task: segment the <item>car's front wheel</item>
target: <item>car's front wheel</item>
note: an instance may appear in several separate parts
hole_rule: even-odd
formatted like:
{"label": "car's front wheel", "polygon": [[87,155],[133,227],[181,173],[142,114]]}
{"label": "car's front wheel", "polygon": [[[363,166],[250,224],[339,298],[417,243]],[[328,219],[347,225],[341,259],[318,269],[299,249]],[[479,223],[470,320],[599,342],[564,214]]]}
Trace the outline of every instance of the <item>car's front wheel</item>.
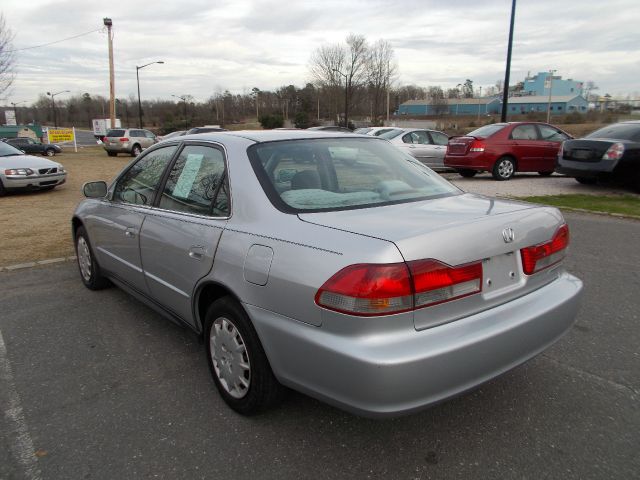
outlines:
{"label": "car's front wheel", "polygon": [[254,414],[272,407],[280,401],[284,389],[274,376],[258,336],[249,318],[243,308],[235,301],[227,296],[215,301],[208,309],[205,319],[205,342],[208,361],[215,384],[224,400],[233,410],[245,415]]}
{"label": "car's front wheel", "polygon": [[107,151],[108,156],[113,157],[117,156],[117,152],[115,152]]}
{"label": "car's front wheel", "polygon": [[492,172],[493,178],[500,181],[508,180],[514,175],[515,169],[515,161],[510,157],[505,156],[498,159],[494,165]]}
{"label": "car's front wheel", "polygon": [[92,290],[99,290],[108,287],[110,284],[109,280],[101,274],[100,268],[93,254],[91,246],[86,232],[84,227],[79,227],[76,232],[76,252],[78,265],[82,281],[86,287]]}
{"label": "car's front wheel", "polygon": [[4,196],[6,194],[6,190],[1,180],[0,183],[0,197]]}
{"label": "car's front wheel", "polygon": [[45,155],[51,157],[55,155],[55,150],[50,148],[45,150]]}

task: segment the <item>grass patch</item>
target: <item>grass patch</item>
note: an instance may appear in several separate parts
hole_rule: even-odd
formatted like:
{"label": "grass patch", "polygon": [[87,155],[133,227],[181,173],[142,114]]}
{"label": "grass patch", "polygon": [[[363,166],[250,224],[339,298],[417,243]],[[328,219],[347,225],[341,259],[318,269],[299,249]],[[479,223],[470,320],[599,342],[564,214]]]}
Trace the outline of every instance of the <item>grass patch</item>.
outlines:
{"label": "grass patch", "polygon": [[592,211],[626,215],[640,218],[640,195],[611,195],[607,196],[599,195],[569,194],[567,195],[541,196],[520,197],[517,199],[541,204],[550,205],[562,208],[569,208],[582,209]]}

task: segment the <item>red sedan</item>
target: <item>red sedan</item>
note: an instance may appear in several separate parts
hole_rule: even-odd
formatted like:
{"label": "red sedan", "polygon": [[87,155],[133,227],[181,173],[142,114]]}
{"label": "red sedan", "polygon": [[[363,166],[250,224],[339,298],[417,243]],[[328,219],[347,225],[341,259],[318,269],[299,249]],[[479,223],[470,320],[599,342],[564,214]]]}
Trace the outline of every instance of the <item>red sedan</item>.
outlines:
{"label": "red sedan", "polygon": [[554,170],[559,149],[563,141],[572,138],[569,134],[549,124],[537,122],[510,122],[492,124],[481,127],[464,136],[450,137],[448,144],[447,151],[444,161],[445,166],[454,169],[464,177],[472,177],[479,171],[490,171],[496,180],[509,180],[515,172],[536,172],[544,176],[551,175]]}

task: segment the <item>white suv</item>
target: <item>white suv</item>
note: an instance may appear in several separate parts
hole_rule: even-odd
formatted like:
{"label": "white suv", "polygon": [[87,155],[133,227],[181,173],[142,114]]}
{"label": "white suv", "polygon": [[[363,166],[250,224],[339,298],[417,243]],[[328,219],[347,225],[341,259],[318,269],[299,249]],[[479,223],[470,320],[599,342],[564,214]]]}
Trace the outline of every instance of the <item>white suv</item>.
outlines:
{"label": "white suv", "polygon": [[109,156],[115,156],[119,153],[127,153],[135,157],[140,154],[143,150],[158,142],[156,136],[150,131],[143,129],[111,129],[103,139],[104,148]]}

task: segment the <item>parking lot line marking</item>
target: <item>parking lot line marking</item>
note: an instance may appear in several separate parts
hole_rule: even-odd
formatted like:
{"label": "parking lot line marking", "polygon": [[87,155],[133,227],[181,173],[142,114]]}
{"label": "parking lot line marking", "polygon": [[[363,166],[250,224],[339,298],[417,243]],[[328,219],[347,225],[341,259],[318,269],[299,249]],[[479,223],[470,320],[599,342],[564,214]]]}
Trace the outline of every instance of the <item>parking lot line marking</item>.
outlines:
{"label": "parking lot line marking", "polygon": [[8,425],[6,432],[9,448],[14,457],[23,468],[24,478],[31,480],[41,480],[42,475],[38,466],[32,440],[30,436],[17,390],[16,390],[4,340],[0,330],[0,385],[0,408]]}

